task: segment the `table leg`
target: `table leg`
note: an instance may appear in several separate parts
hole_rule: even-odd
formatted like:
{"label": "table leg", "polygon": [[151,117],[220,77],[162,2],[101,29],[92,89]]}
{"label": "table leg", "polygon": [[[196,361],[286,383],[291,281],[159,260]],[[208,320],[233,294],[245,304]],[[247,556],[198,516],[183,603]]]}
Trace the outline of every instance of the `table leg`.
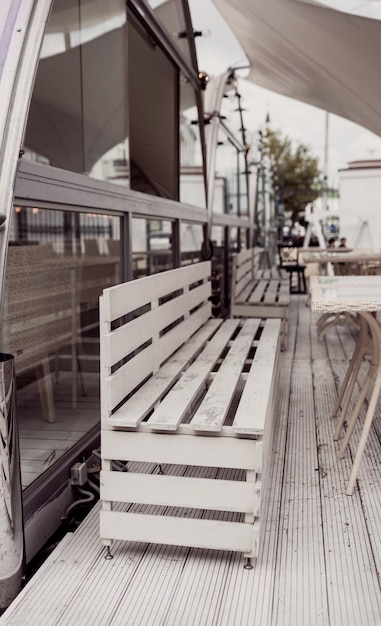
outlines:
{"label": "table leg", "polygon": [[344,457],[348,444],[356,422],[359,416],[362,406],[364,402],[371,382],[374,381],[374,368],[372,364],[362,387],[361,392],[357,401],[341,446],[339,452],[338,456],[341,460]]}
{"label": "table leg", "polygon": [[375,317],[370,313],[361,313],[360,315],[367,323],[371,331],[373,343],[373,347],[372,364],[367,377],[368,386],[372,379],[372,372],[375,376],[375,385],[370,400],[364,424],[362,430],[359,443],[354,460],[350,476],[346,490],[346,495],[352,495],[353,493],[362,457],[370,429],[381,390],[381,364],[380,360],[381,340],[381,329]]}
{"label": "table leg", "polygon": [[370,429],[381,389],[381,385],[379,382],[374,388],[369,405],[366,417],[358,446],[346,490],[346,495],[352,495],[354,490],[355,485],[360,464],[365,447],[366,442]]}
{"label": "table leg", "polygon": [[368,346],[368,326],[365,320],[360,317],[360,333],[354,353],[347,371],[332,413],[332,417],[336,417],[341,405],[342,407],[338,424],[335,431],[334,438],[336,440],[338,439],[346,416],[350,400],[362,361],[364,356],[369,349]]}

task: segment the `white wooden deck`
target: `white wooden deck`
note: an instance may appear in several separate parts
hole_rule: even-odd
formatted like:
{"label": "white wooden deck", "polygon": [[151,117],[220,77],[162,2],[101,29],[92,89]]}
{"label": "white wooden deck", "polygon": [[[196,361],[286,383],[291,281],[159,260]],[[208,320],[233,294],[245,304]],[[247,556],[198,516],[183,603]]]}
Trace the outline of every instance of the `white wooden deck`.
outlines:
{"label": "white wooden deck", "polygon": [[68,534],[0,619],[0,624],[24,626],[124,625],[171,626],[187,625],[310,626],[381,626],[381,592],[380,587],[381,557],[381,405],[378,410],[360,469],[358,485],[352,497],[345,496],[344,491],[351,465],[349,453],[343,461],[337,461],[333,438],[334,422],[330,417],[330,411],[354,344],[354,338],[349,328],[337,328],[328,332],[323,343],[318,344],[315,324],[302,296],[293,296],[291,300],[288,349],[282,355],[279,416],[273,448],[273,468],[269,500],[265,511],[267,530],[253,571],[244,570],[241,554],[145,544],[115,542],[113,561],[106,561],[98,533],[98,507],[94,509],[74,534]]}

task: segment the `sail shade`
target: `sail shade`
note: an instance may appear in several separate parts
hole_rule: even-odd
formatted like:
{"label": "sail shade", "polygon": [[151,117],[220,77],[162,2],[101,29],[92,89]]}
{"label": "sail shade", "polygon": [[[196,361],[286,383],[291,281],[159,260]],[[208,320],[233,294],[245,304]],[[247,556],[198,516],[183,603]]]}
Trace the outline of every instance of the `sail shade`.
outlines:
{"label": "sail shade", "polygon": [[381,21],[343,13],[315,3],[308,3],[298,0],[212,0],[227,22],[240,43],[251,64],[248,80],[264,88],[321,108],[350,120],[381,136]]}

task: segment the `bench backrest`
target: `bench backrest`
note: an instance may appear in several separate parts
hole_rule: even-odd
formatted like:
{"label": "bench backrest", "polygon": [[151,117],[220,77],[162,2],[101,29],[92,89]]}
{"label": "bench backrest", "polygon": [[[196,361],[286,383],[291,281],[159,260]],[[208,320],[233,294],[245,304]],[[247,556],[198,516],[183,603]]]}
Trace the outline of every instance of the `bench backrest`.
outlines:
{"label": "bench backrest", "polygon": [[130,281],[104,290],[100,300],[100,339],[102,418],[106,417],[144,381],[157,372],[161,365],[207,321],[211,314],[211,285],[210,281],[211,265],[209,261],[191,265]]}
{"label": "bench backrest", "polygon": [[253,281],[260,267],[260,263],[263,251],[263,249],[258,247],[245,249],[233,256],[232,281],[232,301],[244,290],[249,283]]}

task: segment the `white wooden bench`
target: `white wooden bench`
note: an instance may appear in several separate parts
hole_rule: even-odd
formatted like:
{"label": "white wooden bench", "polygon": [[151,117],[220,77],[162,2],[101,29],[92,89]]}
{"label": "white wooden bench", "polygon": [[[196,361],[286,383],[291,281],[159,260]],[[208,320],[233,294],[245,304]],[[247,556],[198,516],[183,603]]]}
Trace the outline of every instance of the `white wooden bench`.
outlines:
{"label": "white wooden bench", "polygon": [[288,321],[288,311],[290,300],[290,293],[288,277],[277,268],[260,269],[261,248],[249,248],[241,251],[233,256],[231,299],[230,313],[232,317],[249,317],[280,318],[282,322],[281,328],[282,336],[282,346],[285,347],[287,343]]}
{"label": "white wooden bench", "polygon": [[[241,551],[247,556],[246,566],[251,567],[250,558],[257,555],[261,521],[260,510],[270,463],[272,431],[276,410],[280,333],[280,319],[221,320],[210,317],[211,307],[210,262],[203,262],[135,280],[105,290],[100,300],[102,453],[100,535],[111,559],[110,545],[117,539]],[[128,461],[129,472],[116,471],[121,464],[114,461]]]}

